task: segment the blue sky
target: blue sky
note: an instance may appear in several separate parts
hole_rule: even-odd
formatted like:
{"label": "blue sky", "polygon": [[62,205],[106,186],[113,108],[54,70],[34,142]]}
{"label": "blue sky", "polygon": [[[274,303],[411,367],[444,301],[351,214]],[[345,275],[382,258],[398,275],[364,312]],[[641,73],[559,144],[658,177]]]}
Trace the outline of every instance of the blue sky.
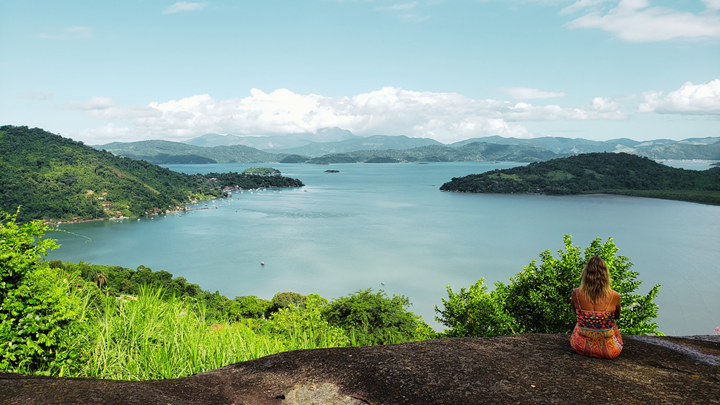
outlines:
{"label": "blue sky", "polygon": [[37,126],[90,144],[151,139],[184,140],[208,133],[250,135],[313,132],[320,128],[338,126],[363,136],[379,134],[434,138],[445,143],[491,135],[522,137],[557,136],[603,140],[624,137],[639,140],[720,136],[720,0],[691,1],[623,0],[350,1],[323,0],[174,2],[170,1],[79,1],[61,2],[0,0],[0,124]]}

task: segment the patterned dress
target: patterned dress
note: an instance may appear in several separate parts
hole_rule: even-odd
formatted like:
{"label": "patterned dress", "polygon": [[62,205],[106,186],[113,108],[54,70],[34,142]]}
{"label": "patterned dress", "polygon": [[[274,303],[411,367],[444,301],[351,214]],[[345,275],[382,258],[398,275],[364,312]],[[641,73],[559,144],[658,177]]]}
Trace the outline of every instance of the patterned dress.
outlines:
{"label": "patterned dress", "polygon": [[[623,347],[623,341],[614,319],[614,312],[600,311],[588,311],[580,309],[579,298],[576,307],[577,323],[571,335],[571,344],[577,353],[585,356],[612,359],[619,355]],[[612,298],[612,294],[605,308],[606,310]],[[579,292],[576,288],[575,293],[576,299]]]}

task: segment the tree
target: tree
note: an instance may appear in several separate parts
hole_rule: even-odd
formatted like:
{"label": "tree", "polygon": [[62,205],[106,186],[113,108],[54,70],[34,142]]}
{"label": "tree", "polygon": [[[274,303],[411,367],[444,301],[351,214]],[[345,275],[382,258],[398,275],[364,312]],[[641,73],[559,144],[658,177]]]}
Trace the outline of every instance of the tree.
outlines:
{"label": "tree", "polygon": [[341,297],[334,300],[322,310],[324,318],[332,325],[336,325],[348,331],[348,335],[354,335],[357,343],[365,345],[400,343],[415,340],[417,330],[422,321],[414,314],[406,309],[411,305],[407,297],[394,295],[391,299],[381,290],[374,294],[370,288],[345,297]]}
{"label": "tree", "polygon": [[43,232],[49,228],[40,222],[31,222],[20,225],[16,222],[18,213],[11,215],[0,211],[0,370],[30,373],[41,370],[62,375],[66,370],[81,366],[82,351],[80,345],[83,335],[83,322],[77,318],[82,311],[83,301],[76,295],[73,277],[39,262],[40,258],[58,245],[51,239],[42,239]]}
{"label": "tree", "polygon": [[605,261],[610,272],[612,288],[620,294],[622,307],[621,317],[616,322],[621,332],[628,334],[660,334],[654,321],[657,316],[657,305],[654,301],[661,285],[656,285],[644,296],[634,293],[642,282],[636,279],[639,273],[630,270],[632,264],[627,257],[616,254],[618,249],[610,237],[604,244],[600,238],[595,239],[583,253],[579,246],[573,246],[571,236],[564,235],[565,250],[558,250],[560,258],[556,260],[548,249],[539,255],[543,263],[538,267],[535,259],[507,284],[500,282],[495,283],[495,290],[488,292],[482,278],[467,290],[462,287],[458,295],[448,286],[448,300],[443,299],[444,309],[435,308],[439,315],[436,319],[449,328],[445,334],[449,336],[490,336],[520,333],[570,333],[574,327],[576,320],[570,305],[572,290],[579,285],[583,267],[592,256],[598,256]]}

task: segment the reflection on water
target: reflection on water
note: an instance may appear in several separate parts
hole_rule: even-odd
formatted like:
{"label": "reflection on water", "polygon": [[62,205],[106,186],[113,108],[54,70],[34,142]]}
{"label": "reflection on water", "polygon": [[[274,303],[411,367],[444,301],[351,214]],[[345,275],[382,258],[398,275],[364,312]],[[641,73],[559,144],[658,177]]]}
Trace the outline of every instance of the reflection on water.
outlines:
{"label": "reflection on water", "polygon": [[[436,327],[433,307],[440,304],[447,284],[457,291],[485,276],[486,282],[505,281],[547,249],[555,251],[561,248],[563,234],[571,234],[575,243],[585,248],[595,238],[613,237],[623,255],[630,257],[644,283],[639,290],[645,294],[653,284],[663,284],[657,301],[660,305],[659,329],[668,334],[711,334],[720,321],[720,207],[664,200],[604,195],[590,195],[557,197],[528,195],[476,195],[439,192],[439,186],[454,177],[517,165],[512,163],[464,162],[460,163],[404,164],[358,164],[332,165],[342,172],[327,175],[325,166],[294,164],[272,164],[285,175],[299,178],[308,186],[281,192],[236,193],[231,200],[216,200],[217,209],[199,210],[183,215],[117,222],[107,221],[61,226],[66,230],[92,239],[56,232],[48,235],[57,238],[63,246],[50,254],[51,258],[135,267],[142,264],[156,270],[165,270],[230,297],[253,294],[268,299],[280,291],[314,292],[331,299],[365,288],[383,289],[389,293],[406,295],[414,305],[410,308]],[[221,165],[174,165],[169,168],[190,173],[218,171],[240,171],[252,165],[225,164]]]}

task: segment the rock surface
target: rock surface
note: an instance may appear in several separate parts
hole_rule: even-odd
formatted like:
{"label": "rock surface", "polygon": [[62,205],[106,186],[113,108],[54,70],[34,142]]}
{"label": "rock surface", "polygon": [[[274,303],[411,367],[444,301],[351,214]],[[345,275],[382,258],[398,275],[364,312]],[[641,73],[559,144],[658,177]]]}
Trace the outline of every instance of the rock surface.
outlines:
{"label": "rock surface", "polygon": [[569,335],[518,335],[492,338],[469,338],[437,340],[385,346],[307,350],[282,353],[179,379],[139,382],[39,377],[0,373],[0,404],[285,404],[421,404],[542,403],[705,404],[720,403],[720,336],[676,337],[625,337],[625,347],[620,357],[613,360],[592,359],[577,355],[569,346]]}

